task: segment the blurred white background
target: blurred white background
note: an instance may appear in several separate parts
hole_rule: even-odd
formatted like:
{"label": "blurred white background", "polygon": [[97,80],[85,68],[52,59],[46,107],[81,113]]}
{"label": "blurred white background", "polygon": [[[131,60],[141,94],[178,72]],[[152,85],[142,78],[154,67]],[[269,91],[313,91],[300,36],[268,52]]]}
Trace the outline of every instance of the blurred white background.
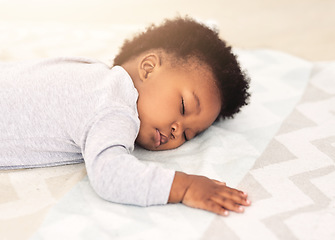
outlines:
{"label": "blurred white background", "polygon": [[[184,0],[162,0],[158,1],[150,0],[33,0],[0,0],[0,23],[9,22],[22,23],[37,22],[51,25],[55,23],[73,24],[89,26],[93,28],[120,24],[124,27],[128,25],[133,26],[145,26],[151,23],[159,23],[165,18],[188,15],[204,21],[215,22],[219,27],[221,36],[234,46],[241,48],[268,48],[283,51],[310,60],[335,60],[335,0],[222,0],[208,0],[204,1]],[[7,34],[1,30],[0,35]]]}

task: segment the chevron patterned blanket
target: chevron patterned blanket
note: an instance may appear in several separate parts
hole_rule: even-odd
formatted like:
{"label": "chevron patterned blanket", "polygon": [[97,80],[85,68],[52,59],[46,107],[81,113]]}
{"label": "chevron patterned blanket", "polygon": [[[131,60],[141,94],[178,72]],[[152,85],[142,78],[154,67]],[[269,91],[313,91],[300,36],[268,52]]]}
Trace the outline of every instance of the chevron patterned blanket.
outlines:
{"label": "chevron patterned blanket", "polygon": [[[92,190],[89,184],[83,164],[50,168],[0,172],[0,239],[195,239],[268,239],[335,239],[335,62],[311,62],[280,52],[265,49],[251,50],[234,49],[241,63],[251,77],[252,102],[233,119],[217,122],[205,132],[176,150],[152,153],[141,149],[136,149],[134,154],[144,161],[153,161],[165,167],[196,174],[200,174],[226,182],[230,186],[239,188],[249,193],[252,204],[243,214],[231,213],[229,217],[222,217],[200,210],[192,209],[180,204],[174,204],[145,208],[109,203],[100,199]],[[0,25],[0,30],[10,34],[0,36],[0,61],[7,61],[63,55],[72,55],[92,57],[108,61],[116,50],[121,41],[135,26],[109,26],[109,29],[83,29],[72,26],[28,26],[30,31],[22,31],[28,27]]]}

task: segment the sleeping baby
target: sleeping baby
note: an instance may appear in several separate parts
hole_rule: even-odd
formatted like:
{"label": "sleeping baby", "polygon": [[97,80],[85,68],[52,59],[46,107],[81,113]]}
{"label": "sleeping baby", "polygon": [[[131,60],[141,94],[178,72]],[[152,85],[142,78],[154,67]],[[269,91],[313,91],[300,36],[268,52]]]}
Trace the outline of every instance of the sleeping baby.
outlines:
{"label": "sleeping baby", "polygon": [[246,193],[229,187],[224,183],[201,176],[188,174],[161,167],[152,163],[144,163],[131,154],[135,144],[152,151],[174,149],[193,138],[208,128],[213,122],[232,117],[249,101],[249,79],[241,69],[230,47],[219,37],[217,32],[189,18],[178,18],[164,22],[158,26],[153,25],[132,39],[125,41],[111,68],[96,60],[76,57],[57,58],[35,61],[0,64],[0,170],[43,167],[80,163],[84,162],[91,185],[98,195],[111,202],[144,206],[157,205],[180,202],[188,206],[202,209],[226,216],[230,211],[241,212],[250,204]]}

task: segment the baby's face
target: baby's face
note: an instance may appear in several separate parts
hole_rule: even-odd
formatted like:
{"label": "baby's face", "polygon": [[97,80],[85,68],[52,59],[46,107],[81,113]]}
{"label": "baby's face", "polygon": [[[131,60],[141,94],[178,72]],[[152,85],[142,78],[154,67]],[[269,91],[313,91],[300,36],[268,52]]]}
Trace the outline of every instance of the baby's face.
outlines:
{"label": "baby's face", "polygon": [[219,114],[221,107],[220,95],[211,72],[208,68],[198,65],[186,69],[182,68],[173,68],[169,65],[162,65],[149,74],[147,79],[139,91],[138,107],[139,117],[141,122],[139,134],[136,141],[141,146],[150,150],[163,150],[176,148],[206,129],[213,123]]}

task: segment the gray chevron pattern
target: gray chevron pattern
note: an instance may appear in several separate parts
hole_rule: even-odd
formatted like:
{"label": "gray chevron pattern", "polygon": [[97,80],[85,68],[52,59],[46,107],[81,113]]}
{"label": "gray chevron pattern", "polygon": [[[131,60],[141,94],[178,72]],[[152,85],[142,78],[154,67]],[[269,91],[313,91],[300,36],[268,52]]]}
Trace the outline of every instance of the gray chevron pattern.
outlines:
{"label": "gray chevron pattern", "polygon": [[[324,69],[321,64],[313,69],[310,82],[301,100],[294,110],[287,118],[276,135],[256,162],[254,166],[239,186],[248,188],[254,201],[253,211],[266,212],[253,220],[258,222],[258,227],[269,232],[268,239],[335,239],[335,232],[334,228],[335,224],[335,115],[335,64],[330,64]],[[244,239],[260,239],[261,235],[257,236],[254,230],[250,230],[250,237],[239,236]]]}

